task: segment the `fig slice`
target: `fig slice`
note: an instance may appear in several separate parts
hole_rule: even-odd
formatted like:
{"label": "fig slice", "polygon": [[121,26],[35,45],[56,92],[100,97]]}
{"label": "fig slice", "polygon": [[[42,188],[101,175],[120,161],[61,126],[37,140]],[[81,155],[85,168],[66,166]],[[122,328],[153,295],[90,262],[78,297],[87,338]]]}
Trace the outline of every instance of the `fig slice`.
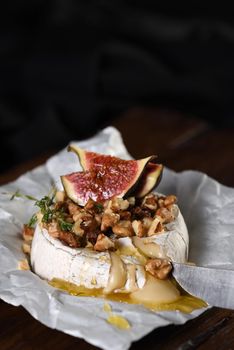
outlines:
{"label": "fig slice", "polygon": [[159,183],[161,179],[163,170],[163,165],[150,162],[146,165],[146,166],[135,190],[132,195],[136,197],[141,198],[143,197],[153,190]]}
{"label": "fig slice", "polygon": [[[72,144],[68,146],[68,151],[71,151],[75,153],[78,157],[83,170],[87,171],[88,170],[93,170],[100,167],[103,163],[103,162],[107,163],[109,162],[110,163],[115,160],[125,162],[131,162],[129,161],[123,160],[119,158],[108,155],[101,154],[85,150],[80,148],[73,144]],[[157,157],[156,155],[153,155],[146,158],[138,160],[136,161],[143,163],[142,166],[142,170],[150,164],[150,167],[148,168],[146,173],[151,173],[151,170]]]}
{"label": "fig slice", "polygon": [[70,153],[70,151],[75,153],[78,156],[80,164],[84,171],[85,170],[89,170],[91,166],[90,165],[90,161],[92,164],[92,159],[96,157],[97,153],[84,150],[73,144],[70,144],[67,149]]}
{"label": "fig slice", "polygon": [[142,196],[152,190],[160,178],[162,166],[154,163],[156,158],[154,155],[138,160],[125,160],[112,156],[86,151],[77,147],[74,145],[70,145],[68,150],[76,153],[79,157],[80,163],[84,170],[85,171],[73,173],[66,175],[60,177],[67,196],[79,205],[85,205],[89,198],[91,198],[98,202],[102,202],[113,197],[126,197],[134,192],[138,196]]}

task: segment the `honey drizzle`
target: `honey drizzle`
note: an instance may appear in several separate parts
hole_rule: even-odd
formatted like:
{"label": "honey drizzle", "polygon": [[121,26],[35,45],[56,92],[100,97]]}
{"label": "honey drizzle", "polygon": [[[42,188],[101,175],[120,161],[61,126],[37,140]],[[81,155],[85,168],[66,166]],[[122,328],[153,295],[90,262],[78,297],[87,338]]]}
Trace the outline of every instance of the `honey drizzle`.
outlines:
{"label": "honey drizzle", "polygon": [[112,310],[111,305],[108,303],[104,303],[103,308],[103,309],[108,315],[107,322],[119,328],[119,329],[126,330],[130,329],[131,327],[130,322],[129,324],[128,320],[121,316],[113,313]]}
{"label": "honey drizzle", "polygon": [[113,293],[106,295],[103,293],[103,289],[93,288],[94,289],[89,289],[82,286],[78,286],[74,284],[60,279],[55,278],[48,282],[53,287],[63,290],[74,296],[87,297],[97,297],[113,301],[138,305],[142,305],[151,310],[156,311],[173,311],[177,310],[186,313],[190,313],[195,310],[201,308],[208,306],[204,301],[187,293],[174,281],[181,294],[177,300],[173,302],[169,303],[140,303],[133,301],[127,293]]}

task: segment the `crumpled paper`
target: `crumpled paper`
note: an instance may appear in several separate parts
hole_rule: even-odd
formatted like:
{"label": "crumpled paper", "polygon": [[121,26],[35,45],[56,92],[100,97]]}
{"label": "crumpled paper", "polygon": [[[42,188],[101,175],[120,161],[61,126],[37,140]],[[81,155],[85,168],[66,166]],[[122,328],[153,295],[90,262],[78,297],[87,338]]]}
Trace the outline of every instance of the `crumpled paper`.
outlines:
{"label": "crumpled paper", "polygon": [[[60,175],[81,170],[77,156],[64,150],[48,160],[46,164],[35,169],[23,175],[14,182],[1,187],[0,192],[0,297],[5,301],[16,306],[21,305],[35,318],[47,326],[84,339],[88,342],[103,349],[124,350],[128,349],[132,343],[158,327],[174,324],[181,324],[201,314],[205,309],[196,310],[190,314],[172,311],[154,312],[147,309],[142,306],[108,301],[114,313],[127,319],[131,325],[130,330],[122,330],[108,323],[107,319],[108,315],[103,308],[105,301],[98,298],[73,296],[52,287],[32,272],[18,270],[18,261],[25,258],[21,248],[22,241],[20,234],[23,223],[26,223],[35,211],[34,203],[24,198],[16,198],[11,201],[6,193],[14,193],[17,189],[22,193],[27,194],[40,198],[49,192],[53,183],[60,187]],[[157,190],[165,194],[177,194],[179,201],[179,205],[188,227],[190,239],[190,250],[189,259],[198,265],[223,267],[234,269],[234,256],[232,252],[234,245],[234,189],[229,188],[221,185],[206,175],[195,171],[185,171],[179,174],[165,168],[163,178]],[[108,127],[92,138],[76,143],[82,148],[127,159],[131,158],[123,144],[121,136],[115,128]]]}

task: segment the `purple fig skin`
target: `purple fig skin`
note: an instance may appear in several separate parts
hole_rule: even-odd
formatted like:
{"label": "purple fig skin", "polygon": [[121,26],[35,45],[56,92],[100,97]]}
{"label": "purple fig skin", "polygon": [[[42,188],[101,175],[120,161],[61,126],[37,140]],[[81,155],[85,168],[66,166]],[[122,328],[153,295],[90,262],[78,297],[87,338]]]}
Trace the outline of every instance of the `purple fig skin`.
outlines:
{"label": "purple fig skin", "polygon": [[144,171],[143,171],[142,175],[139,180],[132,192],[132,195],[138,198],[141,198],[145,196],[156,188],[159,184],[161,180],[163,172],[163,165],[150,162],[146,165],[146,166]]}
{"label": "purple fig skin", "polygon": [[80,164],[84,171],[88,170],[88,168],[86,162],[86,151],[72,144],[67,147],[68,152],[73,152],[78,156]]}

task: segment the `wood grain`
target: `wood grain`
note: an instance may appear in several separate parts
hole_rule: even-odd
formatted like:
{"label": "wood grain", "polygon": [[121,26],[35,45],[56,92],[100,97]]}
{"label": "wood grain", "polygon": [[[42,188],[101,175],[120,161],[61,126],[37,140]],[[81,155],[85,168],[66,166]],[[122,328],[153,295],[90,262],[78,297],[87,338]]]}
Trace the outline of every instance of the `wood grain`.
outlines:
{"label": "wood grain", "polygon": [[[192,169],[204,172],[227,186],[234,186],[234,129],[217,129],[198,118],[183,115],[165,110],[134,108],[114,120],[112,124],[118,128],[122,134],[125,144],[132,155],[137,158],[156,153],[164,165],[177,171]],[[193,349],[205,350],[210,349],[217,349],[221,350],[234,349],[234,311],[217,308],[211,308],[199,317],[179,326],[172,325],[155,330],[131,346],[131,350],[136,350],[144,348],[150,349],[171,350],[178,349],[182,350]],[[30,316],[22,307],[15,307],[0,301],[0,350],[45,350],[50,349],[63,350],[70,349],[93,350],[97,348],[80,339],[65,334],[56,330],[49,329]],[[20,166],[7,173],[0,175],[0,184],[11,181],[21,174],[44,162],[52,154],[49,152],[44,155]]]}

